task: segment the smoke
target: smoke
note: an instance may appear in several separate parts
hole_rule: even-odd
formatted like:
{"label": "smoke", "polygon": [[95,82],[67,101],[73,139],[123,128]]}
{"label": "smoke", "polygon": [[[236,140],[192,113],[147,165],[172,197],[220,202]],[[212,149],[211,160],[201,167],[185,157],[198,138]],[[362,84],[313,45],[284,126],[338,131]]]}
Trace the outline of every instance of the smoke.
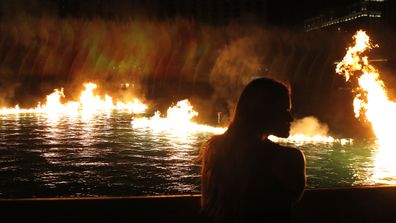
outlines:
{"label": "smoke", "polygon": [[214,62],[213,68],[211,69],[209,80],[214,89],[213,100],[216,106],[217,112],[221,112],[225,114],[229,117],[232,113],[239,96],[243,88],[253,79],[257,77],[268,77],[288,83],[293,80],[291,77],[295,76],[296,72],[303,72],[294,68],[299,64],[292,64],[301,57],[296,46],[305,47],[306,43],[301,34],[278,28],[265,27],[260,25],[250,24],[241,24],[235,23],[222,30],[228,38],[223,40],[224,44],[220,50]]}
{"label": "smoke", "polygon": [[[148,95],[155,97],[166,95],[168,91],[159,88],[163,85],[168,84],[169,97],[175,97],[171,94],[182,94],[189,82],[198,87],[201,83],[210,83],[214,94],[212,98],[214,103],[226,99],[224,103],[227,111],[235,103],[239,90],[254,76],[263,74],[266,69],[262,64],[267,43],[263,40],[269,34],[255,25],[246,26],[235,24],[217,26],[179,17],[160,20],[139,16],[135,16],[121,20],[105,19],[96,17],[90,18],[69,17],[63,18],[52,15],[35,16],[23,13],[15,15],[9,15],[0,22],[0,29],[3,34],[0,38],[0,74],[2,81],[0,97],[5,105],[31,104],[32,98],[39,98],[51,93],[54,88],[64,88],[69,97],[76,100],[84,82],[95,82],[99,87],[97,91],[105,92],[122,99],[136,96],[141,97]],[[253,37],[249,37],[253,33],[257,34]],[[126,84],[133,87],[125,88]]]}
{"label": "smoke", "polygon": [[253,77],[261,74],[262,64],[259,52],[257,52],[258,42],[254,37],[242,37],[235,40],[223,48],[216,59],[215,64],[211,72],[210,82],[214,88],[215,93],[214,95],[215,99],[220,100],[222,99],[227,101],[228,107],[234,107],[230,105],[236,101],[241,90]]}
{"label": "smoke", "polygon": [[[190,21],[176,18],[164,21],[151,20],[143,17],[135,17],[128,20],[119,21],[96,18],[89,19],[73,18],[61,18],[49,16],[37,17],[27,15],[18,15],[0,21],[0,29],[3,34],[0,38],[0,65],[2,84],[1,98],[11,104],[22,100],[22,95],[12,92],[19,92],[19,88],[32,91],[28,95],[45,95],[54,88],[64,87],[67,92],[77,92],[84,82],[92,81],[101,86],[103,91],[110,90],[121,97],[130,94],[144,94],[145,87],[141,87],[142,81],[149,80],[184,79],[184,81],[202,81],[205,76],[200,73],[208,73],[206,58],[210,58],[210,40],[205,33],[205,29]],[[124,87],[127,82],[131,86],[126,92]],[[45,87],[35,87],[31,90],[32,85]]]}
{"label": "smoke", "polygon": [[301,119],[294,120],[291,124],[290,136],[291,135],[302,134],[308,137],[313,137],[318,135],[323,136],[327,136],[329,131],[328,125],[324,123],[320,123],[318,119],[312,116],[308,116]]}

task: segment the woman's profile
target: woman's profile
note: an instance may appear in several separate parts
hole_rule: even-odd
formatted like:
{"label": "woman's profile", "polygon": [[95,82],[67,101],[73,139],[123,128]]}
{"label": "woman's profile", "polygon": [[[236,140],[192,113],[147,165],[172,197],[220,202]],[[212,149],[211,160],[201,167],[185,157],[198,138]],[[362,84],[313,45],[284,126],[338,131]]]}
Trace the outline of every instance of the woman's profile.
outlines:
{"label": "woman's profile", "polygon": [[202,196],[201,200],[202,214],[212,222],[291,222],[291,207],[301,198],[306,184],[305,167],[305,158],[302,152],[298,149],[279,145],[269,140],[267,136],[272,135],[280,137],[289,137],[290,124],[293,119],[290,112],[291,107],[290,92],[289,88],[284,84],[268,78],[258,78],[250,82],[243,90],[236,106],[233,117],[226,132],[221,135],[214,136],[201,147],[200,158],[202,163],[201,172],[201,188]]}

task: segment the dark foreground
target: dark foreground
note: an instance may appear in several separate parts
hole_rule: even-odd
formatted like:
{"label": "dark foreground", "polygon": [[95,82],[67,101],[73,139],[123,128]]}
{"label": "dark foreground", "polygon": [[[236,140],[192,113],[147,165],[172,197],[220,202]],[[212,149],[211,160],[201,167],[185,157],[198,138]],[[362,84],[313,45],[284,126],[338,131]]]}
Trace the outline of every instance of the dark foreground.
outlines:
{"label": "dark foreground", "polygon": [[[199,195],[177,195],[175,196],[130,197],[73,198],[35,199],[0,199],[0,222],[153,222],[199,222]],[[313,222],[349,222],[396,222],[396,186],[385,186],[381,187],[363,187],[332,189],[314,189],[306,191],[302,200],[293,210],[293,216],[294,222],[308,223]]]}

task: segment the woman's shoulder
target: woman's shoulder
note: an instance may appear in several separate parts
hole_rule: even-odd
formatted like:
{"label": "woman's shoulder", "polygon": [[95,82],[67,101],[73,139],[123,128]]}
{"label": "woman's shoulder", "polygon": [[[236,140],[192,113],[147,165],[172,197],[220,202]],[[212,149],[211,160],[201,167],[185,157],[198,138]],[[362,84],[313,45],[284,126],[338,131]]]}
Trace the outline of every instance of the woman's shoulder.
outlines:
{"label": "woman's shoulder", "polygon": [[274,143],[272,145],[276,147],[272,164],[273,170],[276,175],[282,184],[290,190],[294,197],[293,200],[298,200],[306,184],[306,173],[305,175],[306,162],[305,157],[303,153],[300,149],[293,147],[285,146]]}
{"label": "woman's shoulder", "polygon": [[267,143],[272,147],[273,152],[277,154],[283,158],[287,157],[291,159],[294,159],[304,161],[305,159],[303,152],[299,149],[294,147],[281,145],[271,141],[269,139]]}

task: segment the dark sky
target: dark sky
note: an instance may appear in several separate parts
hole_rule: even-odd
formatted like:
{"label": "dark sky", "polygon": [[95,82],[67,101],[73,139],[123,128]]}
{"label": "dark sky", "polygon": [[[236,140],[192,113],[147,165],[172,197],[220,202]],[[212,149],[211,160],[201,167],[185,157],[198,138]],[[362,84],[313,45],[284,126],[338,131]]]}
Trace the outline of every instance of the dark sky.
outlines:
{"label": "dark sky", "polygon": [[58,0],[62,7],[66,7],[66,13],[98,13],[99,16],[113,10],[121,13],[130,10],[131,13],[146,14],[149,16],[170,16],[179,15],[201,19],[206,18],[208,14],[215,18],[217,13],[219,17],[225,17],[230,13],[234,13],[238,16],[249,14],[256,16],[260,18],[265,14],[267,20],[270,24],[279,25],[292,25],[300,23],[305,19],[316,15],[322,12],[333,8],[344,7],[360,0],[280,0],[86,0],[82,1],[76,0]]}
{"label": "dark sky", "polygon": [[301,24],[304,19],[317,15],[332,8],[343,7],[359,0],[297,0],[292,1],[288,0],[83,0],[14,0],[12,1],[0,1],[0,15],[7,16],[11,14],[21,12],[29,14],[38,15],[46,13],[63,17],[101,17],[107,19],[123,19],[128,18],[134,15],[141,15],[158,18],[178,16],[187,17],[211,23],[226,23],[231,19],[245,18],[247,14],[251,17],[255,17],[257,21],[266,21],[267,24],[278,25],[292,25]]}
{"label": "dark sky", "polygon": [[272,0],[268,0],[268,19],[271,24],[280,25],[293,25],[301,22],[305,19],[318,15],[329,10],[334,9],[345,7],[361,0],[298,0],[286,1]]}

